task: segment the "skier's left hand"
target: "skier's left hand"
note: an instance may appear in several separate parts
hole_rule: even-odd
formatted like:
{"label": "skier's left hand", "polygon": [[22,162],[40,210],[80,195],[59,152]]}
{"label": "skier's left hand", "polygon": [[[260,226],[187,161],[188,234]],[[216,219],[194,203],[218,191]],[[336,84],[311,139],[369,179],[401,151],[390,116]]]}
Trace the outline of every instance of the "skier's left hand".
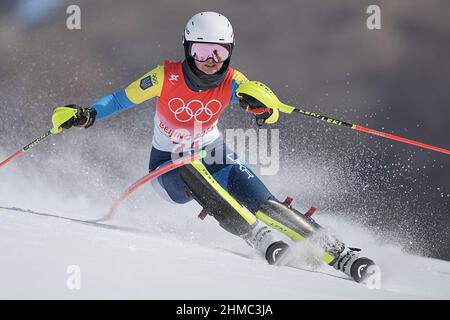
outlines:
{"label": "skier's left hand", "polygon": [[[276,116],[274,114],[274,109],[268,107],[263,104],[258,100],[248,95],[242,95],[242,98],[239,98],[240,106],[245,110],[251,113],[255,116],[256,122],[260,126],[264,124],[265,122],[270,123],[275,123],[278,118],[278,111]],[[274,115],[275,117],[271,117]]]}

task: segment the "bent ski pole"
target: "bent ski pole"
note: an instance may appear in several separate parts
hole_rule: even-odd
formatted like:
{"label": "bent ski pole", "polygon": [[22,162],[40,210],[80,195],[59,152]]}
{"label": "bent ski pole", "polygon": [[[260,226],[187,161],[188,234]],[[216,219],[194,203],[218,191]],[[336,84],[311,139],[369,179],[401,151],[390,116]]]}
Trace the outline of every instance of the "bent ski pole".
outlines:
{"label": "bent ski pole", "polygon": [[271,89],[262,83],[257,81],[249,81],[240,85],[236,91],[236,95],[240,98],[244,95],[248,95],[254,97],[266,106],[276,109],[284,113],[290,114],[294,112],[297,112],[303,115],[315,118],[328,123],[349,127],[355,130],[360,131],[409,144],[432,150],[446,154],[450,154],[449,150],[427,144],[413,140],[407,139],[402,137],[368,128],[358,125],[349,123],[312,112],[307,111],[282,103],[273,92]]}
{"label": "bent ski pole", "polygon": [[26,153],[29,150],[34,147],[54,133],[50,130],[45,133],[39,137],[34,140],[23,148],[19,150],[15,153],[0,163],[0,168],[10,162]]}
{"label": "bent ski pole", "polygon": [[190,155],[185,156],[161,167],[149,173],[134,183],[128,188],[121,195],[115,202],[105,217],[95,221],[102,221],[111,220],[115,215],[120,205],[128,196],[139,188],[146,183],[172,170],[187,164],[205,157],[206,155],[206,151],[202,150],[200,152]]}

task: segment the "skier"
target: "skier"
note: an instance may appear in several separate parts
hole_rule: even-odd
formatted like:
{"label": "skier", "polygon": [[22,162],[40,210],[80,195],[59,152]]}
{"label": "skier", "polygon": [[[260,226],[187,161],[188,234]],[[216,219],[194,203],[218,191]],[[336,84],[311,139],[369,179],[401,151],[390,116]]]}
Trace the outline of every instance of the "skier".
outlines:
{"label": "skier", "polygon": [[183,34],[185,60],[172,62],[167,60],[126,87],[100,99],[87,108],[74,105],[56,108],[54,114],[65,108],[76,109],[76,115],[69,118],[61,127],[67,130],[73,126],[88,128],[98,121],[157,96],[156,113],[154,119],[154,132],[150,157],[149,170],[154,170],[170,161],[176,156],[200,149],[207,151],[207,155],[200,163],[187,165],[163,175],[153,184],[158,193],[166,199],[175,203],[182,204],[194,199],[204,208],[204,212],[214,217],[225,230],[243,239],[265,257],[269,264],[287,264],[283,259],[290,250],[290,244],[280,237],[279,230],[295,240],[307,239],[322,246],[324,252],[321,258],[328,264],[350,276],[358,282],[364,281],[371,266],[375,266],[372,260],[360,257],[358,249],[348,247],[327,233],[312,218],[297,211],[288,203],[279,201],[249,167],[224,143],[217,126],[220,115],[228,105],[239,105],[254,117],[259,125],[276,123],[280,112],[263,104],[242,88],[253,85],[242,73],[230,66],[230,62],[235,43],[232,25],[225,16],[214,12],[202,12],[195,15],[188,21]]}

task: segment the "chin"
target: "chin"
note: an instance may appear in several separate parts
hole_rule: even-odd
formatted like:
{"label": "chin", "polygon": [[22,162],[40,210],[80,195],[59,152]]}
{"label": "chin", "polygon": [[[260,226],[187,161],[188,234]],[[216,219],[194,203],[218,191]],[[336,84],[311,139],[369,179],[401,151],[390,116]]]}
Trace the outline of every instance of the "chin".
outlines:
{"label": "chin", "polygon": [[215,74],[218,70],[206,70],[204,71],[203,72],[209,75]]}

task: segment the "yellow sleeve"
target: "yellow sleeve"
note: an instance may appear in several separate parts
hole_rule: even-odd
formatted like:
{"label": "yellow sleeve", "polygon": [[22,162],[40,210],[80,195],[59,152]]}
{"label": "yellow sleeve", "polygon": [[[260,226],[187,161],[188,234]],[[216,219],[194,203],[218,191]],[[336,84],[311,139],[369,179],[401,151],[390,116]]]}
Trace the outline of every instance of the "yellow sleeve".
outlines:
{"label": "yellow sleeve", "polygon": [[158,66],[147,73],[129,85],[125,88],[125,92],[130,101],[135,104],[139,104],[154,97],[160,96],[162,90],[164,79],[164,66]]}
{"label": "yellow sleeve", "polygon": [[238,86],[239,85],[243,83],[248,81],[247,77],[242,73],[239,71],[235,69],[234,72],[233,76],[233,80],[235,80]]}

